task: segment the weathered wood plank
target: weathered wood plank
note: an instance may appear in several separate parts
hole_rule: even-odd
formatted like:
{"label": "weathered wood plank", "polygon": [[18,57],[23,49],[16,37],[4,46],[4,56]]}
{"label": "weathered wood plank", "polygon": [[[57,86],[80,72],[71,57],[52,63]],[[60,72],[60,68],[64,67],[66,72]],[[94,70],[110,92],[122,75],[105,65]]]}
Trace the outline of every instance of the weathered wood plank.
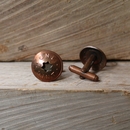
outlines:
{"label": "weathered wood plank", "polygon": [[0,63],[1,72],[0,79],[0,89],[10,89],[29,90],[65,90],[70,91],[68,90],[79,91],[103,91],[107,92],[116,91],[120,91],[130,93],[130,69],[129,71],[130,66],[130,62],[108,62],[106,67],[101,71],[96,74],[100,77],[99,78],[100,82],[94,82],[87,80],[81,80],[78,75],[71,73],[68,68],[70,64],[71,65],[76,65],[80,67],[82,67],[82,63],[78,62],[64,62],[64,71],[58,80],[53,82],[42,82],[35,78],[32,72],[31,71],[31,63],[29,62],[13,62],[9,63]]}
{"label": "weathered wood plank", "polygon": [[8,61],[17,60],[15,61],[24,60],[29,60],[38,52],[44,49],[52,50],[56,52],[65,60],[75,60],[79,59],[79,53],[82,48],[88,45],[92,45],[101,48],[106,54],[108,59],[130,59],[130,39],[129,35],[130,29],[130,0],[116,0],[112,1],[106,0],[75,0],[36,0],[21,0],[17,1],[11,0],[5,1],[1,0],[0,3],[0,56],[1,54],[0,61]]}
{"label": "weathered wood plank", "polygon": [[87,130],[85,129],[98,130],[130,130],[130,97],[126,96],[119,92],[117,93],[113,93],[104,94],[106,93],[83,92],[76,92],[54,91],[28,91],[8,90],[0,90],[0,129],[3,130],[41,130],[45,129],[50,130],[76,130],[82,129]]}
{"label": "weathered wood plank", "polygon": [[94,82],[87,80],[82,80],[76,75],[72,73],[68,70],[69,65],[74,64],[80,67],[83,65],[78,62],[64,62],[64,71],[61,76],[57,81],[45,83],[40,81],[34,77],[32,73],[30,68],[31,64],[30,62],[11,62],[7,63],[1,62],[0,65],[1,70],[0,81],[0,130],[39,130],[43,129],[52,130],[70,130],[83,129],[99,130],[103,129],[108,130],[129,130],[130,128],[130,90],[130,82],[129,78],[130,72],[129,70],[130,66],[130,62],[108,62],[106,67],[101,71],[96,74],[100,77],[100,82]]}

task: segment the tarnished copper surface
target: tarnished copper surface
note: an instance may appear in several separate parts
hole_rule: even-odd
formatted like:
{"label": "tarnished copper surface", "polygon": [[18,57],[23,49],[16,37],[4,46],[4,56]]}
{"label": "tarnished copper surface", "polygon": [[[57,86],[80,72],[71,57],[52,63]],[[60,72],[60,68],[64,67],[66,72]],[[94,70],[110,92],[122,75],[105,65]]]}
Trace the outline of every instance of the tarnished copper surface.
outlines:
{"label": "tarnished copper surface", "polygon": [[98,71],[102,69],[106,66],[106,57],[104,53],[99,49],[92,46],[87,46],[87,47],[83,49],[80,53],[80,58],[82,62],[85,65],[81,68],[77,67],[78,66],[71,65],[69,68],[70,71],[79,75],[80,75],[80,78],[83,79],[85,78],[93,81],[98,81],[98,77],[97,75],[90,72],[89,71],[90,67],[91,69],[91,66],[94,71]]}
{"label": "tarnished copper surface", "polygon": [[84,65],[84,67],[82,69],[83,72],[87,72],[90,68],[91,66],[94,71],[98,71],[102,69],[106,66],[106,57],[104,53],[99,49],[95,47],[91,46],[88,46],[84,48],[80,53],[80,58],[82,62]]}
{"label": "tarnished copper surface", "polygon": [[48,82],[56,80],[61,74],[63,70],[63,64],[62,60],[58,54],[52,51],[46,50],[44,50],[42,51],[35,55],[35,56],[32,62],[31,66],[33,74],[40,80],[46,82]]}
{"label": "tarnished copper surface", "polygon": [[94,81],[98,81],[98,76],[95,74],[89,72],[85,73],[84,73],[80,70],[82,69],[74,65],[70,65],[72,66],[69,66],[69,70],[72,72],[77,74],[83,77],[84,78]]}
{"label": "tarnished copper surface", "polygon": [[[95,55],[90,55],[90,56],[86,61],[84,65],[81,69],[82,72],[85,73],[89,71],[93,64],[96,57]],[[84,79],[84,77],[80,76],[81,79]]]}

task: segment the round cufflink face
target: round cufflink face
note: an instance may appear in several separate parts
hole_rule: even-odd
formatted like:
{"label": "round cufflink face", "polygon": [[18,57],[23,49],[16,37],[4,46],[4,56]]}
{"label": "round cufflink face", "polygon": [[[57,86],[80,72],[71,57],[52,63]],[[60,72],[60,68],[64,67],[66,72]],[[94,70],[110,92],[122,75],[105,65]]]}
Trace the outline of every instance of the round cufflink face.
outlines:
{"label": "round cufflink face", "polygon": [[33,60],[31,65],[32,71],[36,78],[37,78],[42,81],[46,82],[50,82],[55,80],[58,79],[61,74],[63,70],[63,64],[62,60],[58,54],[52,51],[46,50],[44,50],[36,54]]}
{"label": "round cufflink face", "polygon": [[90,56],[90,55],[94,54],[96,58],[92,66],[92,68],[94,71],[98,71],[102,69],[106,66],[106,57],[104,53],[102,53],[104,52],[99,49],[95,47],[91,46],[88,46],[86,47],[82,50],[81,49],[80,55],[80,59],[83,64],[85,64],[87,60]]}

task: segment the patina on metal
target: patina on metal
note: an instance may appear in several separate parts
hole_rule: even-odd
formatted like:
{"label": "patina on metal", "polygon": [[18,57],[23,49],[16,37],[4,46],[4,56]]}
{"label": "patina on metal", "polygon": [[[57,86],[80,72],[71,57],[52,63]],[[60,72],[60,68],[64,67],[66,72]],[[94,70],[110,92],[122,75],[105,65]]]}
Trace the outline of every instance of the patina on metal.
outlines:
{"label": "patina on metal", "polygon": [[36,54],[33,60],[31,65],[32,71],[36,78],[37,78],[42,81],[46,82],[50,82],[55,80],[58,79],[61,74],[63,70],[63,64],[62,60],[58,54],[52,51],[48,50],[44,50]]}
{"label": "patina on metal", "polygon": [[80,78],[83,79],[85,78],[90,80],[97,81],[98,81],[99,78],[98,77],[96,74],[89,72],[90,68],[92,68],[92,70],[97,71],[101,70],[102,69],[106,66],[106,60],[107,62],[105,54],[99,49],[95,47],[91,46],[88,46],[86,47],[82,50],[81,51],[79,57],[80,55],[80,58],[81,62],[85,65],[81,68],[80,68],[76,66],[71,66],[69,67],[70,71],[79,75],[80,75]]}
{"label": "patina on metal", "polygon": [[80,55],[80,59],[81,61],[84,65],[82,69],[81,68],[82,72],[83,72],[85,73],[89,71],[89,70],[92,66],[92,70],[96,71],[100,71],[102,69],[106,66],[106,60],[107,62],[105,54],[104,55],[103,51],[98,48],[92,46],[88,46],[86,47],[82,50],[81,49]]}
{"label": "patina on metal", "polygon": [[[101,50],[98,48],[92,46],[88,46],[86,47],[82,50],[81,50],[80,54],[80,58],[81,62],[85,65],[81,68],[81,71],[85,73],[89,71],[92,66],[92,70],[97,71],[101,70],[102,69],[106,66],[106,57],[102,50]],[[84,77],[80,76],[81,79],[84,79]]]}

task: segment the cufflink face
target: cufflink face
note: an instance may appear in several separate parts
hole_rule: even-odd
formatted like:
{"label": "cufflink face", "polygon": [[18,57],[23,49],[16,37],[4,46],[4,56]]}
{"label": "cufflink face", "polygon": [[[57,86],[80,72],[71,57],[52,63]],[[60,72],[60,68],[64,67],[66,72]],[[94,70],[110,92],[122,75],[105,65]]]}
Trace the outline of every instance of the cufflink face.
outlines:
{"label": "cufflink face", "polygon": [[36,54],[33,60],[31,65],[32,71],[36,78],[37,78],[42,81],[46,82],[50,82],[55,80],[58,79],[61,74],[63,70],[63,64],[62,60],[58,54],[52,51],[48,50],[44,50]]}

